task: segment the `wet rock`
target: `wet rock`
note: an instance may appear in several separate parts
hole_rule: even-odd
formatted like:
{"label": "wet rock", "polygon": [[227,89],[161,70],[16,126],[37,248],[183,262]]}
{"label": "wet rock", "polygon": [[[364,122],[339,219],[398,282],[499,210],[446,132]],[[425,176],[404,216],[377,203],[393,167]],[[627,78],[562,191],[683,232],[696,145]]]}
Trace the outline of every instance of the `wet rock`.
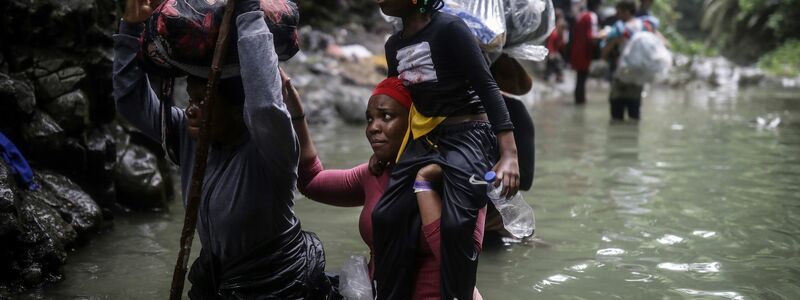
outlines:
{"label": "wet rock", "polygon": [[88,102],[85,95],[82,91],[78,90],[60,96],[51,102],[45,105],[45,109],[66,132],[79,132],[84,128],[88,121]]}
{"label": "wet rock", "polygon": [[4,162],[0,162],[0,237],[4,236],[16,231],[17,221],[15,209],[16,193],[16,185],[15,180],[9,169]]}
{"label": "wet rock", "polygon": [[10,212],[14,210],[15,201],[16,193],[16,183],[10,170],[5,164],[5,162],[0,162],[0,212]]}
{"label": "wet rock", "polygon": [[20,124],[28,119],[33,112],[36,104],[36,100],[32,88],[26,83],[20,80],[12,79],[8,75],[0,73],[0,129],[16,128]]}
{"label": "wet rock", "polygon": [[102,214],[99,207],[92,198],[77,185],[67,177],[51,171],[44,170],[36,172],[36,178],[42,188],[52,193],[53,197],[49,199],[52,207],[56,208],[64,219],[79,233],[87,232],[99,226],[102,221]]}
{"label": "wet rock", "polygon": [[116,148],[117,143],[116,139],[111,132],[110,126],[106,125],[93,128],[87,133],[86,145],[87,151],[87,180],[92,183],[87,189],[99,205],[107,207],[116,200],[116,193],[113,178],[117,155]]}
{"label": "wet rock", "polygon": [[64,131],[52,117],[45,113],[37,110],[34,113],[31,121],[22,127],[22,134],[26,147],[31,155],[28,159],[40,157],[47,161],[47,157],[60,152],[65,142],[65,138]]}
{"label": "wet rock", "polygon": [[759,85],[763,82],[766,77],[763,71],[757,68],[749,68],[740,68],[738,84],[741,87],[751,86],[755,86]]}
{"label": "wet rock", "polygon": [[334,106],[330,105],[331,93],[326,90],[321,89],[319,90],[312,90],[303,95],[303,103],[307,121],[311,124],[330,124],[338,119],[338,113]]}
{"label": "wet rock", "polygon": [[58,211],[47,203],[53,201],[50,194],[42,189],[35,191],[29,191],[22,193],[22,200],[18,210],[18,216],[20,225],[22,232],[18,238],[19,242],[26,244],[28,254],[32,261],[37,261],[58,264],[63,264],[66,259],[65,245],[74,241],[77,237],[77,233],[71,225],[62,219]]}
{"label": "wet rock", "polygon": [[152,152],[141,146],[133,144],[129,144],[118,158],[115,176],[115,181],[117,192],[117,200],[122,204],[136,209],[158,210],[163,209],[167,206],[166,201],[167,201],[164,180],[158,167],[158,159]]}
{"label": "wet rock", "polygon": [[302,40],[303,50],[306,51],[320,51],[328,49],[328,45],[335,45],[335,38],[331,35],[314,29],[310,26],[305,26],[300,28],[300,36]]}
{"label": "wet rock", "polygon": [[70,67],[68,68],[62,69],[50,74],[39,77],[36,81],[38,95],[46,102],[50,99],[54,99],[76,89],[79,83],[83,80],[86,74],[82,67]]}
{"label": "wet rock", "polygon": [[339,115],[345,122],[353,124],[363,124],[365,120],[364,114],[366,110],[368,100],[371,95],[371,90],[364,87],[343,85],[334,89],[332,95],[335,107]]}
{"label": "wet rock", "polygon": [[86,176],[87,156],[87,150],[84,144],[82,137],[69,137],[65,139],[61,152],[51,155],[50,163],[53,167],[70,175],[82,178]]}
{"label": "wet rock", "polygon": [[91,87],[84,86],[83,90],[87,97],[89,104],[89,120],[94,124],[106,124],[112,122],[116,116],[116,106],[112,95],[113,87],[110,74],[112,73],[113,63],[113,52],[109,49],[101,48],[91,49],[90,57],[93,58],[84,66],[87,74],[86,81],[91,83]]}
{"label": "wet rock", "polygon": [[0,212],[0,236],[4,236],[8,235],[17,231],[17,225],[18,221],[14,212]]}
{"label": "wet rock", "polygon": [[42,277],[43,277],[41,265],[37,263],[33,263],[21,271],[21,275],[22,279],[29,285],[34,285],[42,281]]}

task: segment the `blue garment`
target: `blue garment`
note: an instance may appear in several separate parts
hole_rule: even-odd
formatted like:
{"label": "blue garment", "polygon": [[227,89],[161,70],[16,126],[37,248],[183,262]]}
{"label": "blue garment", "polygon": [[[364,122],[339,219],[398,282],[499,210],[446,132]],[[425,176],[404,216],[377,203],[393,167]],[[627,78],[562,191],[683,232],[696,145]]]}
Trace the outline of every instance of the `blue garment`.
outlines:
{"label": "blue garment", "polygon": [[30,167],[27,161],[17,148],[5,135],[0,132],[0,155],[16,174],[19,178],[19,180],[25,184],[29,190],[36,190],[40,187],[33,181],[33,171]]}

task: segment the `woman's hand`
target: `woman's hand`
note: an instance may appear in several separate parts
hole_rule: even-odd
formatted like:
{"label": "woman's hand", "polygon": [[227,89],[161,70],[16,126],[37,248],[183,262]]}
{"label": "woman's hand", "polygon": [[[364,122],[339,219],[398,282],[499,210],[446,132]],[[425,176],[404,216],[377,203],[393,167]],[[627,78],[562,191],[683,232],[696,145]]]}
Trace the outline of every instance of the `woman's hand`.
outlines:
{"label": "woman's hand", "polygon": [[516,194],[519,188],[519,169],[516,146],[512,131],[509,130],[497,133],[497,139],[501,154],[500,159],[493,169],[497,175],[497,181],[504,187],[500,195],[508,198]]}
{"label": "woman's hand", "polygon": [[124,13],[122,18],[125,22],[134,24],[143,23],[149,18],[153,11],[150,5],[152,1],[148,0],[127,0]]}
{"label": "woman's hand", "polygon": [[291,116],[299,116],[304,114],[303,108],[301,102],[298,91],[294,87],[291,82],[291,78],[286,74],[282,68],[279,68],[279,72],[281,77],[282,87],[282,92],[284,101]]}

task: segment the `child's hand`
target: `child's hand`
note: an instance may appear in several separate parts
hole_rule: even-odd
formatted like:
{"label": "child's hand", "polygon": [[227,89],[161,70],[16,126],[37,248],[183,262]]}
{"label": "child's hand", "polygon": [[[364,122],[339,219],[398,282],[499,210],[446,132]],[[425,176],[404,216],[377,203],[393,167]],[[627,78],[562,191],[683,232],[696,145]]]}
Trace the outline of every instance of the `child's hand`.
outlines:
{"label": "child's hand", "polygon": [[516,145],[512,130],[497,132],[497,140],[501,155],[500,159],[493,169],[497,175],[497,181],[504,187],[500,195],[508,198],[516,194],[519,188],[519,169]]}
{"label": "child's hand", "polygon": [[497,175],[497,182],[503,185],[503,189],[500,195],[506,198],[508,198],[516,194],[519,189],[519,171],[518,160],[516,156],[512,157],[508,157],[511,155],[506,155],[501,157],[497,164],[493,168]]}

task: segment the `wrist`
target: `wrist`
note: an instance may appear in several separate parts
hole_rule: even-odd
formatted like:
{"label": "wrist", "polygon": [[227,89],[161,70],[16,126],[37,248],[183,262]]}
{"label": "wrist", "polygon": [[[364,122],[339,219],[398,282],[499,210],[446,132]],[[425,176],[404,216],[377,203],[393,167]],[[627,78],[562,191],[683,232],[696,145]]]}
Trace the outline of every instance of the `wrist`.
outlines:
{"label": "wrist", "polygon": [[137,37],[141,36],[144,30],[144,22],[130,22],[123,18],[119,22],[119,33],[122,34],[129,35]]}

